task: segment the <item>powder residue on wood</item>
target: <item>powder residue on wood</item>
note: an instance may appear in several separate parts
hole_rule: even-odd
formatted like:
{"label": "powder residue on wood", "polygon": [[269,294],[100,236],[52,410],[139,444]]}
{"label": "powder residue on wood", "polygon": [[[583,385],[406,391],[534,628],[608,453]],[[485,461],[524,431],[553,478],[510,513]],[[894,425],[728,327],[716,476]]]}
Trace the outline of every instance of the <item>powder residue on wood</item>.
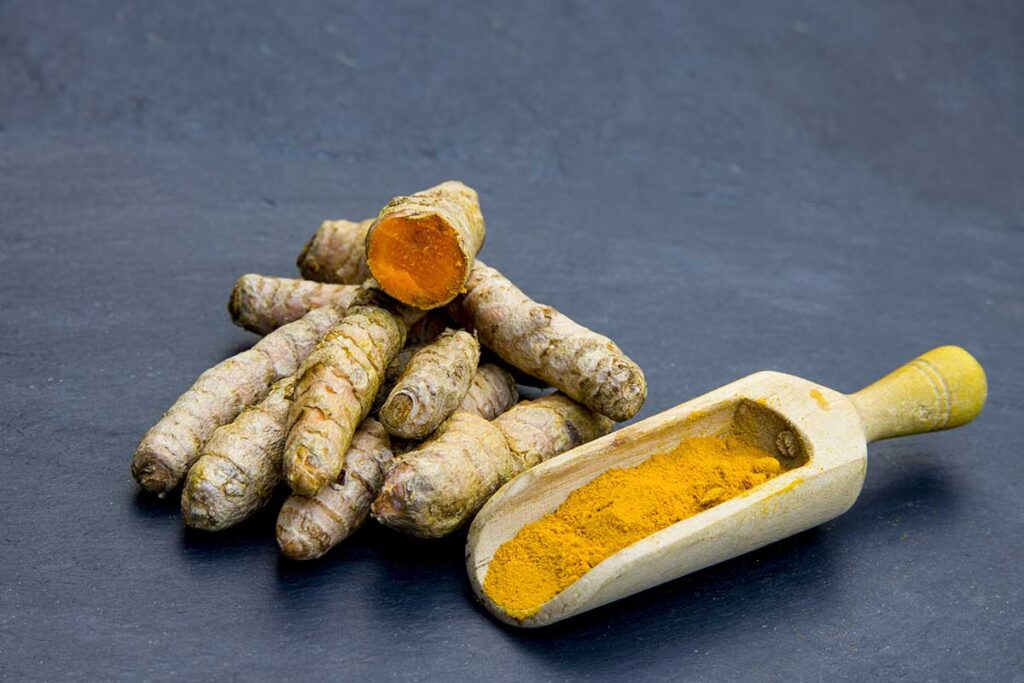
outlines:
{"label": "powder residue on wood", "polygon": [[497,550],[483,582],[486,593],[513,618],[525,619],[607,557],[655,532],[741,494],[781,473],[780,461],[767,452],[734,436],[694,438],[682,441],[673,451],[653,456],[636,467],[610,470],[572,493],[556,511],[522,528],[516,536]]}

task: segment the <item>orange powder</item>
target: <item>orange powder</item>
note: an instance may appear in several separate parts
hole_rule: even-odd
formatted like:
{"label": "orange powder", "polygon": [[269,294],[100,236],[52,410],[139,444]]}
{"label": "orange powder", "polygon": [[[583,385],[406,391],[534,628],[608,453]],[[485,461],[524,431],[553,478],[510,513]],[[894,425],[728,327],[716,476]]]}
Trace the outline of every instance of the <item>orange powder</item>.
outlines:
{"label": "orange powder", "polygon": [[780,473],[780,462],[767,452],[732,436],[691,438],[680,443],[672,452],[656,455],[632,468],[610,470],[572,493],[556,511],[522,528],[516,536],[499,548],[489,566],[484,583],[484,592],[511,616],[520,620],[536,613],[540,607],[609,556],[655,532],[741,494]]}

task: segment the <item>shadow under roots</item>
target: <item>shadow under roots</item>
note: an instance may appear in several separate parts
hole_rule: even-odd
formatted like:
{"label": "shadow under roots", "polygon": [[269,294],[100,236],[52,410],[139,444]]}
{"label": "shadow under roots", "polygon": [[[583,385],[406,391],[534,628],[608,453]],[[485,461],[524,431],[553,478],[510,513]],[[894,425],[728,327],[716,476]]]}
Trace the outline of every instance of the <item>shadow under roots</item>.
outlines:
{"label": "shadow under roots", "polygon": [[400,534],[383,527],[369,519],[361,529],[319,559],[306,561],[290,559],[282,556],[278,566],[278,577],[282,585],[293,585],[301,581],[316,580],[333,573],[339,564],[370,563],[383,567],[383,572],[399,580],[418,580],[440,571],[449,574],[454,567],[461,569],[465,536],[465,532],[441,539],[420,539]]}
{"label": "shadow under roots", "polygon": [[460,582],[464,580],[462,563],[464,536],[432,541],[410,538],[388,530],[370,520],[363,528],[317,560],[297,561],[280,556],[277,563],[276,584],[280,607],[292,613],[322,612],[325,599],[333,605],[344,604],[348,610],[365,611],[368,619],[380,624],[385,633],[390,626],[407,625],[410,618],[429,613],[433,607],[461,608]]}
{"label": "shadow under roots", "polygon": [[182,540],[182,548],[195,560],[215,562],[224,558],[251,553],[262,554],[270,550],[277,550],[275,532],[277,515],[288,493],[280,487],[269,503],[242,522],[225,530],[212,532],[188,527],[179,519],[183,527]]}
{"label": "shadow under roots", "polygon": [[160,498],[135,486],[133,490],[133,508],[139,517],[153,519],[165,519],[175,516],[180,516],[180,497],[178,491],[174,491]]}

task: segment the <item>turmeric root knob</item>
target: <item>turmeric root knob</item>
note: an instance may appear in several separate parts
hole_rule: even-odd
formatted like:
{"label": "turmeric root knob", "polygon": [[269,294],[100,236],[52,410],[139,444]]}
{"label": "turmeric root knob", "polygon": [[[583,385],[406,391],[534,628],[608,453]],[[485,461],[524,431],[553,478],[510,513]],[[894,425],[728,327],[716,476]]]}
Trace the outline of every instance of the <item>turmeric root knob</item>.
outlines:
{"label": "turmeric root knob", "polygon": [[277,540],[283,554],[293,559],[306,560],[320,557],[363,525],[369,513],[371,503],[378,493],[383,482],[385,469],[392,458],[388,435],[378,421],[367,418],[355,432],[345,459],[345,468],[337,481],[327,484],[314,496],[310,497],[294,494],[286,500],[280,512],[277,523]]}
{"label": "turmeric root knob", "polygon": [[475,337],[466,331],[447,330],[435,340],[418,351],[412,356],[379,412],[379,418],[389,433],[405,439],[421,439],[429,435],[459,406],[471,387],[479,360],[480,349]]}
{"label": "turmeric root knob", "polygon": [[460,412],[450,417],[439,430],[439,434],[417,449],[405,454],[388,473],[382,491],[371,507],[374,518],[388,527],[419,537],[432,538],[445,536],[456,529],[479,509],[491,494],[518,472],[517,462],[506,444],[501,432],[485,419],[476,415]]}
{"label": "turmeric root knob", "polygon": [[297,266],[304,279],[327,283],[350,284],[360,284],[370,276],[365,257],[365,245],[367,233],[373,222],[373,218],[358,222],[343,220],[330,220],[324,221],[302,250],[297,260]]}
{"label": "turmeric root knob", "polygon": [[463,290],[476,256],[484,241],[485,227],[476,191],[457,181],[449,181],[413,195],[395,198],[384,207],[366,236],[366,255],[369,269],[384,291],[399,301],[423,309],[432,309],[448,303]]}
{"label": "turmeric root knob", "polygon": [[379,389],[370,412],[371,416],[377,417],[381,408],[387,399],[402,373],[410,360],[425,345],[420,343],[408,343],[405,347],[399,351],[387,366]]}
{"label": "turmeric root knob", "polygon": [[580,325],[556,310],[531,299],[498,271],[478,260],[467,283],[467,293],[453,302],[449,309],[455,319],[477,333],[481,343],[493,351],[503,360],[528,374],[543,380],[589,408],[618,421],[628,420],[637,413],[646,399],[647,389],[643,371],[610,339]]}
{"label": "turmeric root knob", "polygon": [[297,320],[311,310],[329,304],[336,304],[344,310],[360,288],[356,285],[325,284],[306,280],[259,275],[250,273],[240,276],[231,292],[228,309],[234,324],[258,334],[266,334],[281,326]]}
{"label": "turmeric root knob", "polygon": [[530,401],[523,401],[494,420],[493,425],[501,431],[510,450],[519,462],[522,472],[549,458],[593,440],[610,432],[613,424],[610,419],[593,411],[561,394],[555,393]]}
{"label": "turmeric root knob", "polygon": [[461,411],[473,413],[491,421],[511,408],[518,401],[518,390],[515,380],[509,372],[491,362],[478,367],[469,390],[456,412]]}
{"label": "turmeric root knob", "polygon": [[294,386],[294,377],[289,377],[276,383],[263,401],[245,410],[232,422],[217,429],[207,443],[200,458],[189,469],[182,492],[181,507],[185,523],[189,526],[210,531],[221,530],[238,523],[268,502],[281,478],[281,461],[288,413]]}

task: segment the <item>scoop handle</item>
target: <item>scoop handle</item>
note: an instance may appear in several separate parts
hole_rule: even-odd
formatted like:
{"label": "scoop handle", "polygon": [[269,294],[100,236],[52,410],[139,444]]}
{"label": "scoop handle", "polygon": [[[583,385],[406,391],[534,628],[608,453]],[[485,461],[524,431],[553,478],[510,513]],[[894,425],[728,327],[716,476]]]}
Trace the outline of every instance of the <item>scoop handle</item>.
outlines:
{"label": "scoop handle", "polygon": [[936,348],[918,357],[849,397],[863,420],[867,442],[871,442],[894,437],[949,429],[971,422],[981,411],[987,399],[987,383],[985,371],[973,356],[961,347],[949,345]]}

